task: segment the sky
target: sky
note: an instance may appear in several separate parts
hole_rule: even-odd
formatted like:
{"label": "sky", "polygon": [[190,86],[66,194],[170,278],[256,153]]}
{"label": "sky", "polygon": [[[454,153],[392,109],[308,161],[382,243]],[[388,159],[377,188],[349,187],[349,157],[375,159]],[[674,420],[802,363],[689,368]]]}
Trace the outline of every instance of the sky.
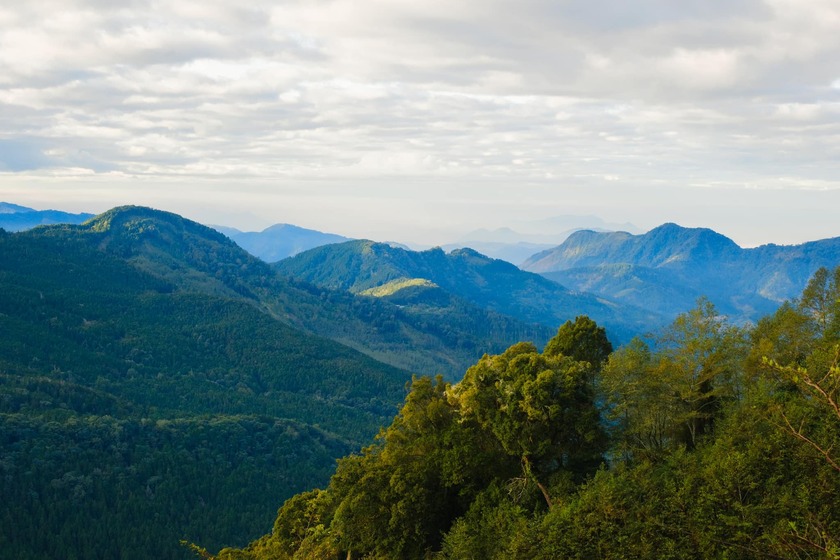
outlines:
{"label": "sky", "polygon": [[796,243],[840,235],[840,4],[835,0],[248,0],[29,0],[0,3],[0,200],[37,208],[97,213],[122,204],[139,204],[175,212],[198,221],[252,231],[283,222],[355,237],[432,244],[455,241],[471,230],[507,227],[534,234],[554,216],[583,215],[648,229],[665,222],[716,229],[744,246]]}

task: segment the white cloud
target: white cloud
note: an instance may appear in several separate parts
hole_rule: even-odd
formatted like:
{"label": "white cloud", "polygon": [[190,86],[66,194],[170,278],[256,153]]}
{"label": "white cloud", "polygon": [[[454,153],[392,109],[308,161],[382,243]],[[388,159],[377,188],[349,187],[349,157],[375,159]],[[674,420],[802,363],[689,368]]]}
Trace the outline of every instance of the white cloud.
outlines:
{"label": "white cloud", "polygon": [[[238,3],[226,0],[178,1],[32,0],[0,8],[0,141],[15,142],[17,158],[0,170],[0,195],[20,193],[11,186],[24,180],[42,190],[48,182],[74,181],[92,172],[128,199],[138,194],[137,181],[179,182],[188,200],[193,186],[209,182],[239,192],[247,185],[270,199],[291,185],[314,185],[311,197],[340,197],[343,207],[383,194],[374,186],[389,181],[390,197],[416,207],[424,197],[438,196],[429,215],[443,215],[443,204],[463,213],[466,202],[448,202],[457,191],[461,200],[482,201],[487,219],[502,220],[505,212],[551,212],[554,206],[515,203],[543,197],[593,213],[610,211],[612,200],[623,200],[614,221],[633,221],[632,212],[681,211],[696,188],[733,189],[761,196],[759,189],[812,193],[839,189],[840,165],[840,5],[834,0],[645,0],[631,3],[597,0],[560,2],[495,0],[293,0],[280,4],[267,0]],[[643,201],[644,193],[665,184],[673,194]],[[296,195],[295,202],[307,207],[309,198]],[[414,225],[430,229],[431,217]]]}

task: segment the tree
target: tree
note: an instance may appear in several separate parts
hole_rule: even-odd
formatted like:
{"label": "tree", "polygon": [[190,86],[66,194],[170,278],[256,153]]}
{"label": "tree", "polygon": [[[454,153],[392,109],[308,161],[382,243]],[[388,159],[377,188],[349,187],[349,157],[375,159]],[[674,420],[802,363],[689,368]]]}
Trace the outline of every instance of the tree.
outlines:
{"label": "tree", "polygon": [[543,353],[548,356],[565,355],[582,362],[587,362],[599,370],[613,351],[613,347],[606,335],[606,331],[587,316],[577,316],[574,322],[568,321],[559,328],[557,333],[547,344]]}
{"label": "tree", "polygon": [[760,352],[761,360],[759,370],[773,377],[778,384],[776,411],[783,429],[818,452],[834,469],[840,471],[840,458],[833,449],[840,441],[840,266],[830,273],[826,268],[818,269],[808,283],[797,305],[783,305],[774,315],[763,320],[756,330],[754,356]]}
{"label": "tree", "polygon": [[474,419],[482,429],[493,434],[506,454],[519,459],[523,478],[538,487],[550,508],[553,503],[546,481],[550,475],[564,472],[580,479],[599,465],[605,442],[590,382],[592,366],[587,362],[580,362],[566,356],[539,354],[531,343],[519,343],[498,356],[485,356],[467,372],[463,380],[453,390],[465,418]]}
{"label": "tree", "polygon": [[598,381],[599,389],[603,396],[606,418],[616,446],[616,453],[627,459],[632,457],[652,459],[660,458],[674,439],[674,426],[677,415],[677,404],[671,396],[669,381],[658,368],[659,361],[641,338],[635,338],[612,354]]}
{"label": "tree", "polygon": [[683,428],[683,441],[690,449],[695,447],[699,437],[709,433],[719,412],[722,399],[737,398],[740,392],[741,375],[747,348],[743,331],[727,324],[725,318],[719,315],[711,302],[702,297],[694,309],[678,317],[659,339],[662,350],[663,367],[667,376],[673,381],[681,411],[679,420]]}
{"label": "tree", "polygon": [[337,502],[332,529],[343,550],[383,558],[422,558],[427,551],[439,548],[442,537],[454,520],[464,512],[473,493],[485,483],[487,470],[499,468],[494,454],[482,448],[482,437],[469,432],[469,423],[462,423],[456,406],[449,402],[447,391],[451,387],[440,378],[419,377],[415,379],[402,409],[391,425],[380,433],[377,444],[364,450],[362,455],[342,459],[329,487]]}
{"label": "tree", "polygon": [[741,376],[747,348],[743,331],[726,323],[708,300],[701,299],[695,309],[681,315],[655,339],[653,352],[642,340],[637,340],[612,355],[601,376],[600,386],[603,390],[608,417],[616,423],[625,453],[656,457],[668,448],[681,444],[693,450],[701,438],[710,432],[725,400],[737,399],[741,391]]}
{"label": "tree", "polygon": [[824,266],[816,271],[803,291],[799,304],[800,310],[812,319],[818,335],[826,339],[840,337],[840,265],[830,273]]}

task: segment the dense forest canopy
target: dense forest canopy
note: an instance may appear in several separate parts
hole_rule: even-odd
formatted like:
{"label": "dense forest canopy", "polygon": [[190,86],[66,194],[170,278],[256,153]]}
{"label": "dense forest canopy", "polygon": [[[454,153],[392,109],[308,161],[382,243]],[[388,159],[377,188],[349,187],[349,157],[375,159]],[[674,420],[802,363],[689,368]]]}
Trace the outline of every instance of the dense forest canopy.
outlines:
{"label": "dense forest canopy", "polygon": [[[279,511],[272,531],[243,549],[223,549],[215,558],[246,560],[284,559],[668,558],[840,558],[840,308],[840,270],[820,269],[800,297],[750,328],[732,326],[704,299],[659,333],[612,350],[602,330],[585,316],[564,324],[542,352],[529,343],[516,344],[500,355],[483,357],[456,385],[427,377],[416,378],[399,414],[370,447],[341,459],[328,487],[291,497]],[[193,544],[196,552],[209,558],[207,551]]]}

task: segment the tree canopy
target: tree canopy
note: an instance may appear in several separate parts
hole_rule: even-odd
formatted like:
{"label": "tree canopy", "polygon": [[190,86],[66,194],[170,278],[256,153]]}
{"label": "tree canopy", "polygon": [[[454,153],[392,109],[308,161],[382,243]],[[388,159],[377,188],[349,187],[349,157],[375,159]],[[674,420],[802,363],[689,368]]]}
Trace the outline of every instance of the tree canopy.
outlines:
{"label": "tree canopy", "polygon": [[563,325],[541,353],[530,343],[517,343],[501,354],[481,358],[456,385],[421,377],[416,379],[400,413],[373,446],[340,461],[329,487],[293,498],[281,508],[274,531],[245,549],[220,551],[218,558],[268,559],[337,558],[547,559],[560,558],[840,558],[840,466],[839,337],[833,326],[840,312],[834,272],[817,274],[801,300],[790,302],[752,328],[733,326],[705,299],[654,336],[636,339],[611,354],[600,329],[585,317]]}

